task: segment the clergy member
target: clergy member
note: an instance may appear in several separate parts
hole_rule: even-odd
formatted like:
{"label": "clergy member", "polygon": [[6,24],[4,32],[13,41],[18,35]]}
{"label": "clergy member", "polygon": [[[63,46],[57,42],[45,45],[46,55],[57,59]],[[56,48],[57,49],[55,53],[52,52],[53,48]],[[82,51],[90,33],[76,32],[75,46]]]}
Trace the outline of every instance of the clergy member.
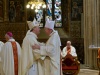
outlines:
{"label": "clergy member", "polygon": [[46,56],[44,60],[44,62],[45,74],[43,75],[61,75],[61,71],[60,68],[61,70],[60,65],[60,56],[61,48],[60,50],[61,43],[60,38],[57,31],[54,30],[54,26],[55,22],[53,21],[51,21],[47,20],[45,26],[45,31],[46,33],[49,37],[48,41],[47,41],[45,46],[36,45],[32,46],[34,50],[35,49],[40,49],[41,55],[42,55]]}
{"label": "clergy member", "polygon": [[[4,44],[1,40],[0,43],[0,54],[1,52],[1,48],[2,48]],[[2,70],[1,58],[0,56],[0,75],[2,71],[1,68]]]}
{"label": "clergy member", "polygon": [[1,49],[4,44],[1,40],[0,42],[0,51],[1,53]]}
{"label": "clergy member", "polygon": [[[4,44],[1,40],[0,42],[0,52],[1,54],[1,50]],[[0,63],[1,61],[1,56],[0,58]]]}
{"label": "clergy member", "polygon": [[76,58],[77,57],[76,50],[71,44],[71,41],[67,41],[66,43],[66,47],[64,47],[61,53],[62,57],[62,58],[66,57],[67,54],[71,54],[72,56]]}
{"label": "clergy member", "polygon": [[[45,74],[41,74],[44,72],[38,70],[40,69],[38,67],[41,65],[39,64],[38,66],[38,60],[40,59],[41,55],[39,53],[35,53],[35,52],[32,48],[32,47],[34,44],[38,44],[39,45],[40,44],[37,40],[38,37],[37,37],[40,32],[39,24],[36,20],[35,18],[33,22],[29,21],[27,21],[30,31],[29,29],[28,31],[24,39],[23,38],[22,49],[22,56],[23,54],[22,59],[22,71],[21,69],[22,73],[21,75],[43,75]],[[41,73],[39,73],[40,71]]]}
{"label": "clergy member", "polygon": [[19,74],[20,65],[19,67],[20,63],[21,53],[21,48],[18,42],[17,43],[13,37],[13,34],[11,32],[7,32],[5,35],[5,38],[7,42],[6,42],[2,48],[1,53],[2,67],[3,71],[3,75],[19,75],[18,72]]}

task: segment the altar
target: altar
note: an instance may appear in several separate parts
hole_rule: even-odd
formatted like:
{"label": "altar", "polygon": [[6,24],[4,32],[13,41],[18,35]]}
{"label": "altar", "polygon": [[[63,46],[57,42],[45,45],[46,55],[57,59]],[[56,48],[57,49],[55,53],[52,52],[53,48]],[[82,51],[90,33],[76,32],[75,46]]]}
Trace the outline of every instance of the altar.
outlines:
{"label": "altar", "polygon": [[[91,67],[94,69],[98,69],[98,63],[100,59],[100,57],[98,57],[98,49],[100,49],[100,47],[97,47],[93,45],[90,45],[89,47],[89,51],[90,49],[92,54],[91,55],[92,60],[91,58],[92,61],[91,64],[92,62]],[[99,60],[98,61],[98,59],[99,59]]]}

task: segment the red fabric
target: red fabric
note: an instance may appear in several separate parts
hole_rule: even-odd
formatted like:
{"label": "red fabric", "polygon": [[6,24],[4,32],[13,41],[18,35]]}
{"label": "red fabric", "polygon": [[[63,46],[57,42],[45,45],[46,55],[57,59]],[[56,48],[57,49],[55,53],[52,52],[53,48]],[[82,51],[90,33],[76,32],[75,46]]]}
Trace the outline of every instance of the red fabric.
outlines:
{"label": "red fabric", "polygon": [[78,67],[76,66],[64,66],[63,65],[62,70],[78,70]]}
{"label": "red fabric", "polygon": [[70,54],[71,50],[71,48],[69,47],[65,48],[67,49],[67,54]]}
{"label": "red fabric", "polygon": [[74,62],[74,60],[70,58],[67,58],[62,62],[66,64],[66,66],[71,66]]}
{"label": "red fabric", "polygon": [[98,50],[98,58],[100,58],[100,47]]}
{"label": "red fabric", "polygon": [[16,42],[11,42],[13,49],[14,62],[14,65],[15,75],[18,75],[18,55]]}

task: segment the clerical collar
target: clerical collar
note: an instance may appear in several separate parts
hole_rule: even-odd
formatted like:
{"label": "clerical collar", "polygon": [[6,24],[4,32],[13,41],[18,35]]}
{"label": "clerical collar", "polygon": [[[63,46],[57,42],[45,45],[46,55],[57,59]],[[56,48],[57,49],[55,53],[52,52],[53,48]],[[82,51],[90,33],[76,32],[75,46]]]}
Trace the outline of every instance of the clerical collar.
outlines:
{"label": "clerical collar", "polygon": [[11,38],[13,39],[9,39],[8,41],[15,41],[15,39]]}
{"label": "clerical collar", "polygon": [[37,39],[38,38],[36,34],[32,32],[28,33],[34,35],[35,38]]}
{"label": "clerical collar", "polygon": [[38,38],[36,34],[32,32],[31,33],[29,29],[26,34],[27,35],[32,35],[37,39]]}
{"label": "clerical collar", "polygon": [[54,29],[51,34],[48,36],[52,36],[56,31]]}

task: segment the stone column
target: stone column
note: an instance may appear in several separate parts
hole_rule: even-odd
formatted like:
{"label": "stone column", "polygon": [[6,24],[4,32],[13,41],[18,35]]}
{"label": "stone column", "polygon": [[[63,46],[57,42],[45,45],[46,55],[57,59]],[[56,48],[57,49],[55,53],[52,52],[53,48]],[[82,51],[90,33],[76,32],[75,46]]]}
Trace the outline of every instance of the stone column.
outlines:
{"label": "stone column", "polygon": [[90,44],[91,45],[94,45],[96,47],[100,46],[100,38],[99,40],[100,34],[99,35],[100,31],[100,26],[98,25],[100,25],[99,21],[100,15],[99,16],[100,12],[99,13],[100,5],[99,1],[100,2],[99,0],[83,0],[84,5],[83,3],[84,9],[84,44],[85,58],[85,65],[89,67],[90,68],[97,68],[97,64],[96,66],[97,62],[96,61],[97,57],[96,59],[97,55],[97,50],[93,50],[89,49]]}

